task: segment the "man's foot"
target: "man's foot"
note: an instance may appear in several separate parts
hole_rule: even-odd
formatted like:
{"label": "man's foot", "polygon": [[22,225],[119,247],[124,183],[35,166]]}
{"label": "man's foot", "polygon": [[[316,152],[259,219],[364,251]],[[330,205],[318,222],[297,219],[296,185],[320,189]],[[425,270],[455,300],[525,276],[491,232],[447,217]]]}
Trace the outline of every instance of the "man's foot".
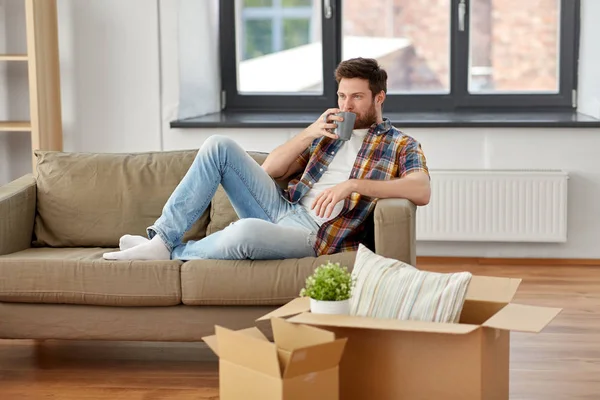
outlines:
{"label": "man's foot", "polygon": [[127,250],[141,244],[149,242],[149,239],[145,237],[137,235],[132,235],[126,234],[120,238],[119,245],[120,250],[122,251]]}
{"label": "man's foot", "polygon": [[104,253],[103,258],[107,260],[170,260],[170,252],[159,236],[157,234],[153,239],[123,251]]}

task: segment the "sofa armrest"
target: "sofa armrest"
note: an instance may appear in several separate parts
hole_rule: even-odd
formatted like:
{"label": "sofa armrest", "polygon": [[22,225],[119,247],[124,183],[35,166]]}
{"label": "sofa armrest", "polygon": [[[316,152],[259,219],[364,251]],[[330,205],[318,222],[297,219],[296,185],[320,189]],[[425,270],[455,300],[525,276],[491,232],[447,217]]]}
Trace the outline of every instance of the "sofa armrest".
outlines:
{"label": "sofa armrest", "polygon": [[29,174],[18,179],[12,182],[0,187],[0,255],[8,254],[30,248],[32,240],[36,207],[36,182],[33,175]]}
{"label": "sofa armrest", "polygon": [[376,253],[385,257],[396,259],[407,263],[416,267],[416,205],[407,199],[389,198],[386,199],[379,199],[374,210],[374,231],[375,247]]}

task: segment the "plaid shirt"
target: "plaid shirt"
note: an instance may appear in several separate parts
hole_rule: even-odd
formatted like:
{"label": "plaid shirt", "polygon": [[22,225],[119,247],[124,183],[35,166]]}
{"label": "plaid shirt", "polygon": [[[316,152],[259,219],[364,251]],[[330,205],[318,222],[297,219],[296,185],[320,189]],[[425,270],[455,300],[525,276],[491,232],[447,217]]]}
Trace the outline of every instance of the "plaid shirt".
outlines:
{"label": "plaid shirt", "polygon": [[[382,123],[371,127],[366,135],[348,179],[389,180],[405,176],[408,172],[421,171],[429,173],[420,143],[396,129],[387,118]],[[315,249],[317,255],[330,254],[357,249],[361,239],[360,234],[364,231],[363,223],[374,209],[378,199],[361,195],[356,192],[344,201],[343,209],[338,216],[324,223],[318,231]],[[286,193],[288,200],[293,203],[297,202],[310,190],[313,183],[319,180],[341,146],[344,142],[326,137],[317,138],[296,160],[305,168],[300,177],[289,182]]]}

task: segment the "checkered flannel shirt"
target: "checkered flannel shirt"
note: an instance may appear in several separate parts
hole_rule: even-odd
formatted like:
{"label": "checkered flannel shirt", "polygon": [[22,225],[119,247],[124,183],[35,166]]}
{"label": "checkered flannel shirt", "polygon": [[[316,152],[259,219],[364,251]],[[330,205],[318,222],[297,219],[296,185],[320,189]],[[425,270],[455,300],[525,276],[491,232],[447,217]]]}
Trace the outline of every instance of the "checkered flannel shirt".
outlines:
{"label": "checkered flannel shirt", "polygon": [[[403,177],[411,172],[420,171],[429,173],[420,143],[394,128],[387,117],[381,124],[373,125],[366,135],[351,172],[350,179],[390,180]],[[322,224],[318,232],[315,247],[316,255],[322,255],[357,250],[364,227],[363,223],[374,209],[378,199],[354,193],[345,200],[342,210],[338,216]],[[321,177],[343,142],[325,137],[318,138],[296,159],[305,169],[299,178],[290,181],[284,194],[290,202],[297,203]]]}

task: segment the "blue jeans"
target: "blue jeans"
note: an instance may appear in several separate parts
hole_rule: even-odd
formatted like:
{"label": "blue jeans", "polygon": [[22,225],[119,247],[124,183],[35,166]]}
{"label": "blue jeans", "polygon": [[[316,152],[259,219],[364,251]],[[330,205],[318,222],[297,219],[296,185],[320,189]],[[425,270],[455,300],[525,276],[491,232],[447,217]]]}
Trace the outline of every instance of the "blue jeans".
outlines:
{"label": "blue jeans", "polygon": [[[230,138],[216,135],[207,139],[198,152],[193,163],[164,206],[162,214],[154,224],[147,229],[149,238],[159,235],[171,252],[171,258],[183,260],[200,259],[276,259],[315,257],[314,244],[319,227],[303,206],[291,203],[283,197],[281,188],[251,156]],[[200,240],[182,243],[183,235],[207,209],[220,183],[223,187],[233,207],[240,219],[227,227]]]}

